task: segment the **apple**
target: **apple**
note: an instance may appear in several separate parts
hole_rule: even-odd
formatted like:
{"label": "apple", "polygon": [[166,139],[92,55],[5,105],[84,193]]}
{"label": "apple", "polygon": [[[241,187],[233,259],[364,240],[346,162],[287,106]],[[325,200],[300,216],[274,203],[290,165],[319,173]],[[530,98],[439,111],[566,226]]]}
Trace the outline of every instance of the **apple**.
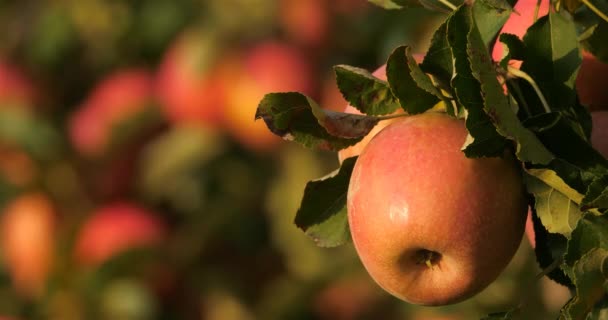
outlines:
{"label": "apple", "polygon": [[583,59],[576,81],[576,88],[580,102],[591,110],[608,110],[608,91],[606,88],[606,84],[608,81],[608,64],[598,60],[598,59],[589,52],[583,51]]}
{"label": "apple", "polygon": [[364,266],[373,279],[384,289],[395,296],[411,303],[426,305],[441,305],[459,302],[475,295],[495,280],[512,258],[521,241],[526,219],[527,202],[519,166],[505,154],[505,158],[466,158],[461,149],[468,133],[463,122],[441,113],[429,112],[402,118],[393,122],[374,137],[360,155],[352,173],[347,196],[348,219],[354,246]]}
{"label": "apple", "polygon": [[102,79],[70,118],[69,127],[69,134],[75,148],[82,154],[88,156],[98,156],[107,150],[111,142],[113,131],[117,126],[136,117],[146,110],[154,102],[153,91],[153,75],[145,69],[126,69],[114,72]]}
{"label": "apple", "polygon": [[330,29],[329,27],[330,19],[328,2],[323,0],[281,0],[278,2],[279,8],[278,19],[282,27],[290,38],[296,42],[311,47],[319,47],[328,38]]}
{"label": "apple", "polygon": [[[346,159],[350,157],[358,156],[374,136],[384,128],[391,123],[397,119],[392,119],[390,120],[384,120],[378,123],[361,141],[356,144],[352,146],[339,151],[338,156],[339,162],[342,163]],[[383,65],[376,70],[371,74],[378,78],[386,81],[387,78],[386,73],[386,65]],[[342,112],[357,114],[362,114],[359,110],[349,104]],[[421,63],[425,56],[421,54],[414,54],[413,56],[415,60],[419,63]],[[396,113],[403,113],[402,109],[398,109]]]}
{"label": "apple", "polygon": [[8,106],[11,107],[23,107],[30,108],[36,104],[39,95],[31,79],[18,67],[6,61],[0,61],[0,108]]}
{"label": "apple", "polygon": [[100,207],[95,210],[82,226],[77,237],[74,252],[76,260],[82,265],[91,266],[99,265],[115,255],[132,248],[147,247],[159,245],[165,239],[166,231],[164,223],[150,211],[128,202],[117,202]]}
{"label": "apple", "polygon": [[157,74],[156,86],[162,109],[171,122],[178,124],[185,123],[214,127],[218,127],[221,123],[225,101],[225,82],[223,78],[223,71],[217,62],[218,46],[213,35],[192,29],[186,31],[171,45],[161,61]]}
{"label": "apple", "polygon": [[55,253],[55,239],[56,215],[52,202],[46,195],[39,193],[28,193],[19,196],[11,201],[3,208],[0,223],[0,243],[2,258],[8,269],[15,289],[24,296],[35,297],[41,295],[45,287],[47,278],[52,267]]}
{"label": "apple", "polygon": [[269,40],[257,43],[234,56],[226,57],[222,63],[233,67],[229,77],[230,81],[227,97],[225,116],[226,127],[231,135],[243,145],[255,151],[268,151],[274,149],[281,140],[269,131],[262,121],[253,121],[258,103],[266,93],[273,92],[298,91],[312,96],[314,87],[312,67],[308,60],[296,48],[284,43]]}

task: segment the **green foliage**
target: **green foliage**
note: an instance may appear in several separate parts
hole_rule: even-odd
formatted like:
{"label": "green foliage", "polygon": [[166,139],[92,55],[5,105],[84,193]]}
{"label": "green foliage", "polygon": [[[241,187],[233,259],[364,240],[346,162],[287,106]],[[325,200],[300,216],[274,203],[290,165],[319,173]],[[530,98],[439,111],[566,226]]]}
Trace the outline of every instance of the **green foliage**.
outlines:
{"label": "green foliage", "polygon": [[346,159],[338,170],[323,178],[309,182],[306,186],[301,206],[298,210],[295,220],[295,224],[300,228],[320,246],[325,247],[333,247],[346,243],[350,238],[347,219],[346,200],[348,188],[348,184],[356,159],[356,157]]}
{"label": "green foliage", "polygon": [[393,113],[399,108],[399,104],[396,98],[392,94],[387,82],[377,78],[366,70],[350,66],[343,65],[339,65],[334,67],[338,87],[345,98],[350,104],[363,113],[370,115],[383,115]]}
{"label": "green foliage", "polygon": [[439,100],[442,96],[441,92],[433,84],[431,79],[420,68],[412,56],[409,47],[399,47],[390,56],[387,63],[387,77],[391,86],[391,90],[398,99],[402,107],[407,113],[412,114],[421,113],[433,107]]}

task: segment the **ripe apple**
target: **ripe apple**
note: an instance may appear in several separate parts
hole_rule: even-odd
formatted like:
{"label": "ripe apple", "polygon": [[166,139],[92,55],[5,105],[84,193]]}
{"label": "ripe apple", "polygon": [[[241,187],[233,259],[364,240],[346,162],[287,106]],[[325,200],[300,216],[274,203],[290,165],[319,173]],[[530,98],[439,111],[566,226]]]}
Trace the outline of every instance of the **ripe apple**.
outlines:
{"label": "ripe apple", "polygon": [[473,296],[495,280],[512,258],[522,238],[526,217],[527,203],[519,167],[509,157],[468,159],[461,150],[467,134],[464,122],[440,113],[424,113],[394,121],[374,137],[360,155],[352,173],[347,196],[348,219],[354,245],[364,266],[375,281],[385,290],[399,298],[415,304],[436,305],[455,303]]}
{"label": "ripe apple", "polygon": [[295,48],[287,44],[273,41],[259,42],[236,56],[226,57],[223,63],[233,66],[230,76],[225,117],[227,128],[237,141],[255,151],[266,151],[271,150],[278,145],[280,139],[270,132],[262,121],[252,121],[255,115],[257,104],[267,92],[278,92],[295,91],[310,95],[313,93],[313,82],[312,67],[307,59]]}
{"label": "ripe apple", "polygon": [[608,81],[608,64],[598,60],[598,59],[589,52],[583,51],[583,59],[576,81],[576,88],[580,102],[591,110],[608,110],[608,91],[606,88],[606,84]]}
{"label": "ripe apple", "polygon": [[225,104],[225,83],[223,79],[222,70],[216,60],[218,53],[216,52],[218,45],[214,40],[213,35],[193,30],[186,30],[169,48],[162,60],[157,74],[156,89],[164,112],[172,123],[186,123],[216,127],[220,124],[223,117],[223,111]]}
{"label": "ripe apple", "polygon": [[1,232],[0,237],[1,253],[10,273],[14,287],[21,294],[31,297],[39,296],[44,289],[48,275],[52,267],[54,254],[56,218],[54,209],[50,199],[46,195],[38,193],[29,193],[20,196],[10,202],[3,210],[0,223]]}
{"label": "ripe apple", "polygon": [[155,246],[161,243],[165,237],[166,232],[164,223],[152,213],[134,204],[126,202],[117,202],[99,208],[92,213],[91,217],[85,221],[77,237],[74,254],[77,261],[83,265],[92,266],[99,265],[111,257],[132,248]]}
{"label": "ripe apple", "polygon": [[151,73],[142,69],[127,69],[118,71],[107,76],[96,86],[87,98],[71,117],[69,125],[70,137],[76,149],[81,153],[87,156],[98,156],[105,152],[111,142],[113,131],[118,125],[132,119],[147,109],[153,102],[153,77]]}
{"label": "ripe apple", "polygon": [[315,48],[320,46],[328,38],[330,18],[329,13],[329,2],[322,0],[280,0],[278,4],[279,8],[278,18],[281,25],[289,37],[298,43]]}
{"label": "ripe apple", "polygon": [[21,107],[30,108],[35,105],[39,95],[33,83],[22,70],[6,61],[0,61],[0,108],[8,106],[11,107]]}

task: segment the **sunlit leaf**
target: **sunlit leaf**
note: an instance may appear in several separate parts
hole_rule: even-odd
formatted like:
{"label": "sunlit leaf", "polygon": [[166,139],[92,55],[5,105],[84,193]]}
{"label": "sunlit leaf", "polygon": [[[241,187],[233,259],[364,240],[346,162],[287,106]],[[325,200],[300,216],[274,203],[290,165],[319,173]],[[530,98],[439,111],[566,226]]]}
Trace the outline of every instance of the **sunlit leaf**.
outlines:
{"label": "sunlit leaf", "polygon": [[346,242],[350,239],[350,232],[348,226],[346,203],[346,198],[351,174],[357,157],[353,157],[345,160],[339,169],[327,176],[318,180],[314,180],[308,183],[304,191],[304,195],[299,209],[296,215],[295,221],[296,225],[300,228],[320,246],[325,247],[332,247],[340,245]]}

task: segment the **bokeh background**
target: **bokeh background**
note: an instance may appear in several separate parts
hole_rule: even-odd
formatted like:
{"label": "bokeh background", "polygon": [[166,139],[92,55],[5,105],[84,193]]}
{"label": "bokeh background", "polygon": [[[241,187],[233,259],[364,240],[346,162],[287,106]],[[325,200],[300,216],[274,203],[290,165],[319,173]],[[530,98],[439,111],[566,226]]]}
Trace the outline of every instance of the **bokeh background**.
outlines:
{"label": "bokeh background", "polygon": [[292,223],[306,182],[332,172],[338,165],[336,154],[312,151],[274,138],[253,114],[263,94],[275,91],[301,91],[328,108],[341,111],[346,105],[335,85],[332,65],[348,64],[373,70],[384,62],[394,47],[404,43],[423,53],[442,15],[420,8],[386,12],[361,0],[47,0],[0,1],[0,226],[0,319],[201,319],[208,320],[291,319],[453,319],[476,319],[490,312],[502,311],[521,304],[525,319],[553,319],[568,297],[568,291],[546,280],[534,279],[539,270],[526,239],[512,262],[497,282],[470,301],[442,308],[414,307],[389,296],[376,286],[363,269],[351,244],[331,249],[318,248]]}

